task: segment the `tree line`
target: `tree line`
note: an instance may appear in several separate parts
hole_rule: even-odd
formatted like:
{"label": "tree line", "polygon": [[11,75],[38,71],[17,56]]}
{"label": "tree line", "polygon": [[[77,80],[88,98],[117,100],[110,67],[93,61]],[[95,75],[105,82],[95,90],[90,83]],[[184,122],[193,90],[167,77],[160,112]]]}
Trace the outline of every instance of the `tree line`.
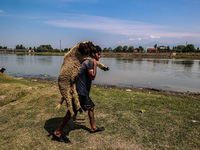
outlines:
{"label": "tree line", "polygon": [[173,46],[173,50],[177,52],[199,52],[199,48],[198,46],[196,50],[193,44],[189,44],[185,46],[186,45],[183,45]]}
{"label": "tree line", "polygon": [[[157,49],[159,53],[160,52],[192,52],[200,52],[199,49],[199,47],[195,48],[193,44],[182,45],[174,46],[173,46],[172,50],[169,46],[165,46],[165,49],[161,49],[159,45],[158,47],[156,43],[153,47]],[[27,48],[21,44],[16,46],[15,45],[15,49],[21,49],[34,50],[34,52],[67,52],[71,49],[70,48],[66,48],[61,50],[59,49],[55,49],[50,45],[41,45],[37,47],[31,47]],[[141,46],[140,46],[136,48],[133,46],[126,46],[128,45],[122,46],[120,45],[115,48],[107,47],[109,48],[103,48],[103,52],[130,52],[139,51],[141,52],[145,49]],[[7,46],[0,46],[0,49],[8,49]]]}
{"label": "tree line", "polygon": [[[34,50],[34,52],[61,52],[61,50],[59,49],[55,49],[50,45],[41,45],[37,47],[33,46],[35,47],[26,47],[21,44],[20,45],[16,45],[15,48],[16,49],[21,49],[30,50]],[[0,49],[8,49],[7,46],[0,46]],[[62,50],[62,52],[66,52],[70,50],[68,48],[64,48],[66,49]]]}
{"label": "tree line", "polygon": [[[153,47],[157,49],[159,53],[160,52],[200,52],[199,49],[199,47],[196,48],[198,49],[195,48],[193,44],[187,44],[186,46],[184,45],[173,46],[172,50],[169,46],[165,46],[165,49],[161,49],[161,48],[159,45],[158,47],[156,43]],[[136,49],[136,51],[139,50],[141,51],[146,50],[141,46],[140,46],[136,48],[133,47],[135,46],[126,46],[128,45],[122,46],[120,45],[113,49],[111,47],[107,48],[104,48],[103,51],[106,52],[134,52]]]}

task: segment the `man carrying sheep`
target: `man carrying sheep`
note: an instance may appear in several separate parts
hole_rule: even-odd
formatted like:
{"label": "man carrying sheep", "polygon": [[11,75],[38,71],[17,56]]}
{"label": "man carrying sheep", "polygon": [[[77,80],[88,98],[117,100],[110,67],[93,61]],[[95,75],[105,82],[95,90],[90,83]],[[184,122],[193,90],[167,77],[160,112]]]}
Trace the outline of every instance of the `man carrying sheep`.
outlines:
{"label": "man carrying sheep", "polygon": [[[83,62],[79,71],[78,76],[76,83],[76,87],[78,95],[79,95],[79,99],[81,107],[84,111],[88,110],[88,114],[90,121],[91,129],[90,133],[94,133],[96,132],[103,131],[104,129],[104,127],[97,127],[94,120],[94,104],[90,98],[89,95],[91,87],[92,80],[94,80],[96,76],[97,70],[97,65],[96,60],[97,62],[100,58],[101,53],[101,49],[98,45],[90,50],[90,53],[91,59],[87,59],[84,61]],[[67,138],[62,136],[61,133],[63,129],[66,124],[72,117],[69,111],[68,111],[66,115],[54,133],[53,136],[57,141],[69,143],[71,141]],[[76,110],[74,110],[75,112],[76,115]]]}

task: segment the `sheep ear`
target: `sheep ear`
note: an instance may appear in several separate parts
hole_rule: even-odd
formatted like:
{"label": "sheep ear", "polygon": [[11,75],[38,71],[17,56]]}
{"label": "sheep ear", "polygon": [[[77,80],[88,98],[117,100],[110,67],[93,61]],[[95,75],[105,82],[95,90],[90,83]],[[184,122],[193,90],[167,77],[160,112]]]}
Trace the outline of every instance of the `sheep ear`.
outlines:
{"label": "sheep ear", "polygon": [[89,48],[94,47],[95,47],[93,43],[89,41],[88,40],[88,44],[87,42]]}

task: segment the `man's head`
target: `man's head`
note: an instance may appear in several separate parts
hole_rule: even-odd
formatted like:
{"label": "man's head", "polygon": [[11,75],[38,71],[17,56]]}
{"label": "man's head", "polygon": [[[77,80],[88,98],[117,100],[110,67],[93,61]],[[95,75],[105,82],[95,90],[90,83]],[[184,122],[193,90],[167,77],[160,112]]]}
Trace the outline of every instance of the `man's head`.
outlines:
{"label": "man's head", "polygon": [[90,57],[94,58],[98,61],[100,59],[101,51],[102,51],[101,46],[100,48],[97,44],[96,46],[91,48],[90,51]]}

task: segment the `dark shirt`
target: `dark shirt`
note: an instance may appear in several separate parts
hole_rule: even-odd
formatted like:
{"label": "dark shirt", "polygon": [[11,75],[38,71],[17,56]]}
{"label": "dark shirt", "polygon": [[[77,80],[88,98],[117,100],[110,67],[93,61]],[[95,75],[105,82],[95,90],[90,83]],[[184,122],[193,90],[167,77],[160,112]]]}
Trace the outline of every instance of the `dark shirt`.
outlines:
{"label": "dark shirt", "polygon": [[89,59],[87,60],[86,60],[83,62],[79,71],[76,83],[76,89],[78,94],[81,95],[85,96],[89,96],[89,94],[91,87],[92,80],[90,78],[88,72],[88,70],[94,69],[93,61]]}

